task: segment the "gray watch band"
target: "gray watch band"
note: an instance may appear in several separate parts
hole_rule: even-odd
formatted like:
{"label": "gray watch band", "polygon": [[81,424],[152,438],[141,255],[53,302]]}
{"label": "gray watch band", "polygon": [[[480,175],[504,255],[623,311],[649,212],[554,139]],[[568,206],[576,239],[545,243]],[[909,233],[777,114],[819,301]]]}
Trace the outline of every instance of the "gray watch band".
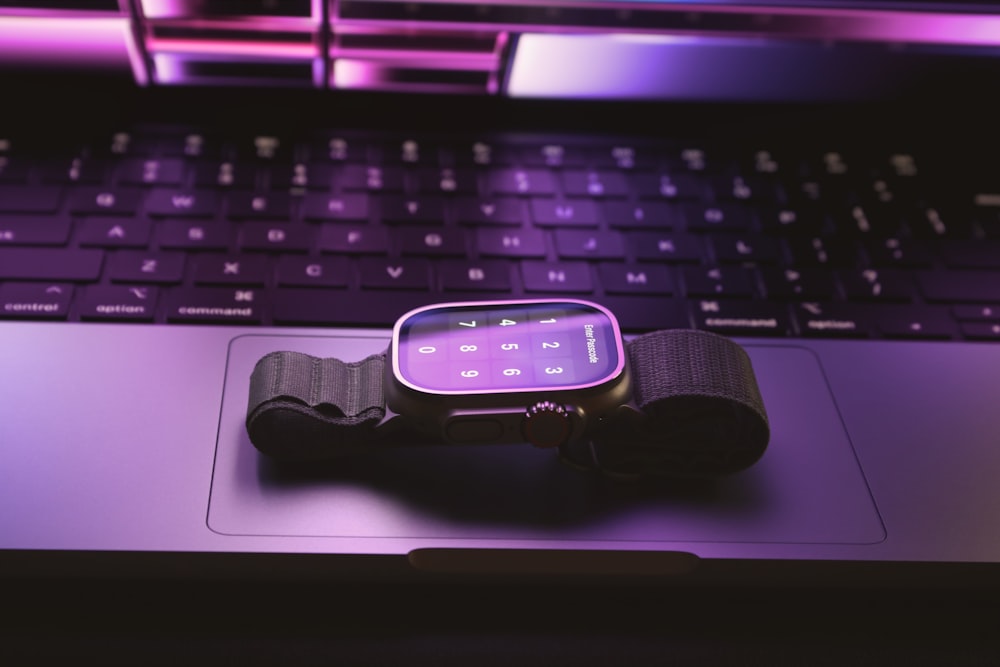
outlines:
{"label": "gray watch band", "polygon": [[[600,468],[615,473],[640,476],[715,475],[742,469],[759,459],[770,437],[767,417],[749,358],[741,346],[722,336],[695,330],[662,330],[641,336],[625,344],[632,378],[634,412],[621,414],[622,419],[609,419],[596,432],[587,453]],[[319,358],[296,352],[274,352],[260,359],[252,373],[246,424],[251,442],[263,453],[281,460],[312,460],[332,458],[361,449],[375,437],[375,428],[386,416],[383,387],[385,352],[351,363],[332,358]]]}
{"label": "gray watch band", "polygon": [[698,330],[660,330],[638,337],[627,344],[633,387],[634,418],[615,422],[600,430],[592,442],[591,454],[602,469],[620,474],[646,476],[715,476],[738,471],[756,462],[764,452],[770,437],[769,422],[749,356],[743,348],[729,338]]}
{"label": "gray watch band", "polygon": [[284,460],[312,460],[329,458],[358,449],[372,437],[374,428],[385,416],[383,381],[385,353],[374,354],[358,362],[344,362],[334,358],[320,358],[297,352],[282,351],[268,354],[258,361],[251,375],[246,425],[251,442],[263,453]]}

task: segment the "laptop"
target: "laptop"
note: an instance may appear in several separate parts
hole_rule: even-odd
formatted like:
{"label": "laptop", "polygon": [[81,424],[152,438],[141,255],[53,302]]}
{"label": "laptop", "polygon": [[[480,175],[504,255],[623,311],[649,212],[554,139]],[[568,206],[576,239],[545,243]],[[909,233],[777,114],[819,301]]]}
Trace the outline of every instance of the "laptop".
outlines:
{"label": "laptop", "polygon": [[[644,577],[666,582],[869,581],[914,581],[939,570],[970,582],[997,581],[1000,537],[993,520],[1000,512],[1000,195],[990,92],[1000,72],[1000,5],[982,0],[710,0],[629,2],[249,1],[0,2],[0,535],[0,558],[8,575],[177,573],[267,578],[422,577],[426,575]],[[352,361],[386,349],[393,321],[409,310],[431,303],[549,296],[588,299],[613,310],[627,336],[665,328],[702,328],[734,338],[751,357],[771,426],[770,446],[756,465],[720,480],[633,485],[571,467],[532,446],[396,447],[311,466],[282,466],[256,452],[245,431],[250,371],[270,351],[289,350]]]}

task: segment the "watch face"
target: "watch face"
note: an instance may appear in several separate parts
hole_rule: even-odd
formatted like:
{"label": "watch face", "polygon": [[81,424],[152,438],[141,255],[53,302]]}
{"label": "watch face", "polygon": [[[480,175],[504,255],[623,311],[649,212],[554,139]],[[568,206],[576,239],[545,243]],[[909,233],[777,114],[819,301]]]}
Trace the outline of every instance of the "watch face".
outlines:
{"label": "watch face", "polygon": [[596,386],[618,376],[624,368],[624,355],[618,323],[609,311],[598,305],[580,301],[504,301],[448,304],[419,309],[407,314],[396,324],[392,346],[393,370],[397,379],[412,389],[442,394],[497,393],[575,389]]}

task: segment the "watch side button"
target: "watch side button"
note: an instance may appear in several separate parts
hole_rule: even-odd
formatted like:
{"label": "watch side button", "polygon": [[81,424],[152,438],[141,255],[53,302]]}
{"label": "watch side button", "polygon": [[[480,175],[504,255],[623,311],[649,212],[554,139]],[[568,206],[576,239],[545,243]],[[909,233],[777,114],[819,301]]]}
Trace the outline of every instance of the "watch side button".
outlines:
{"label": "watch side button", "polygon": [[494,418],[482,417],[456,417],[449,420],[446,425],[445,432],[449,441],[459,444],[471,444],[495,442],[501,440],[504,433],[504,426],[500,421]]}

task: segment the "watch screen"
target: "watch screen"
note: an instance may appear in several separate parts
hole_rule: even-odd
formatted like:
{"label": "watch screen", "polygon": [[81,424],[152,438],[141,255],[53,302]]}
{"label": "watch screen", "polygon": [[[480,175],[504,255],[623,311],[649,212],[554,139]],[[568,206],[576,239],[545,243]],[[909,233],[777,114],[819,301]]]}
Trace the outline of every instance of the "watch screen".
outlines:
{"label": "watch screen", "polygon": [[623,349],[617,322],[609,312],[596,304],[574,301],[500,301],[433,306],[412,312],[397,322],[393,345],[394,370],[398,379],[416,390],[458,394],[466,392],[504,392],[585,387],[600,384],[618,375],[624,367]]}

